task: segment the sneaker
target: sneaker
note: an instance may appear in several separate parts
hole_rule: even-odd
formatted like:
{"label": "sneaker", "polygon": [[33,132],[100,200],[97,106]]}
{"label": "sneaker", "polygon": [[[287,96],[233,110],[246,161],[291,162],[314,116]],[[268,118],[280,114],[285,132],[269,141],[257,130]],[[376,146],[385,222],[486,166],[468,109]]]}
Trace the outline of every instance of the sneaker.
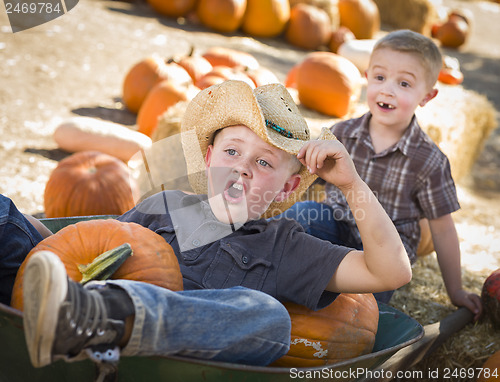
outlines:
{"label": "sneaker", "polygon": [[[34,367],[41,367],[49,364],[58,359],[63,359],[70,361],[84,358],[85,353],[96,361],[118,361],[119,355],[118,344],[124,332],[126,314],[120,319],[113,319],[109,317],[109,308],[100,289],[90,289],[68,279],[64,265],[58,256],[49,251],[39,251],[28,262],[25,270],[23,287],[24,309],[23,318],[26,341],[31,361]],[[108,291],[113,289],[105,286]]]}

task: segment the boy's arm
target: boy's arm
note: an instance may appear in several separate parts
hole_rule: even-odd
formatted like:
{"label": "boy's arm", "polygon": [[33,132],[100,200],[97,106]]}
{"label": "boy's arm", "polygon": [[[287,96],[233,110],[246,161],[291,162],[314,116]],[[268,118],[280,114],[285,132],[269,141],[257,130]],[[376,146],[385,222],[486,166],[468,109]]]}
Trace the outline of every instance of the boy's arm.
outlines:
{"label": "boy's arm", "polygon": [[363,244],[364,251],[352,251],[346,255],[328,285],[327,289],[336,292],[367,293],[397,289],[411,280],[411,269],[409,260],[396,228],[375,196],[364,181],[359,176],[350,157],[345,148],[339,141],[311,141],[304,146],[298,155],[299,160],[311,170],[326,181],[335,185],[342,191],[346,198],[358,226]]}
{"label": "boy's arm", "polygon": [[432,236],[434,247],[446,289],[452,303],[457,306],[464,306],[474,313],[474,320],[478,319],[482,312],[482,305],[480,297],[473,293],[466,291],[462,288],[461,273],[460,250],[458,237],[454,223],[451,214],[448,214],[435,219],[429,220],[429,224]]}

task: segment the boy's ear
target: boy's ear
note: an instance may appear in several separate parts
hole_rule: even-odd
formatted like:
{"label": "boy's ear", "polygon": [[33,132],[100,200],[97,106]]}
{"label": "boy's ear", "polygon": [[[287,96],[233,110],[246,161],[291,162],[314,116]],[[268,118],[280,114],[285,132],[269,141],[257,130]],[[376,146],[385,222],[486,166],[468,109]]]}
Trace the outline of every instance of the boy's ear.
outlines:
{"label": "boy's ear", "polygon": [[419,104],[419,106],[423,107],[424,106],[431,100],[436,97],[436,96],[438,93],[438,89],[434,88],[429,92],[428,92],[424,98]]}
{"label": "boy's ear", "polygon": [[205,164],[207,168],[208,168],[210,164],[211,158],[213,147],[213,145],[209,145],[207,148],[207,151],[205,157]]}
{"label": "boy's ear", "polygon": [[285,184],[281,191],[278,193],[274,199],[274,201],[279,202],[286,200],[291,193],[296,190],[299,185],[301,180],[301,176],[298,174],[294,174],[289,177],[289,178],[285,183]]}

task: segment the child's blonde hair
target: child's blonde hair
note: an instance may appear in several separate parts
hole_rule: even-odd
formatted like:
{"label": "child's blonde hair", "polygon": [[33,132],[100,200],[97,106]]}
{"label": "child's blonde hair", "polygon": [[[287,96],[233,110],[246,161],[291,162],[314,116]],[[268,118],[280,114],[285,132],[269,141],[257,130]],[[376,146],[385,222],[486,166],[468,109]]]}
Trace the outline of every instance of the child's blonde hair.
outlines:
{"label": "child's blonde hair", "polygon": [[440,51],[436,44],[429,38],[419,33],[406,29],[391,32],[379,40],[375,45],[373,51],[374,52],[381,49],[390,49],[399,52],[412,54],[419,59],[423,66],[427,75],[427,83],[431,89],[437,81],[439,73],[442,67],[442,56]]}

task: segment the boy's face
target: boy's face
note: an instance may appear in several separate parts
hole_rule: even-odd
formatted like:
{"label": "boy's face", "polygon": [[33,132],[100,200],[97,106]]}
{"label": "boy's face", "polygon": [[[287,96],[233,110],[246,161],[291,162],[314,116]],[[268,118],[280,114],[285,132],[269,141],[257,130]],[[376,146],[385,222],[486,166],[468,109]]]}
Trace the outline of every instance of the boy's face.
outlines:
{"label": "boy's face", "polygon": [[246,126],[237,125],[222,129],[216,136],[213,144],[208,147],[206,158],[208,181],[208,194],[211,207],[216,217],[221,221],[227,223],[243,223],[250,220],[259,218],[267,209],[272,200],[280,201],[285,200],[291,192],[295,190],[300,181],[300,176],[294,173],[295,163],[291,155],[265,142]]}
{"label": "boy's face", "polygon": [[415,55],[385,48],[375,51],[372,55],[369,68],[366,73],[367,81],[367,102],[372,114],[372,123],[403,131],[409,124],[418,105],[423,106],[437,94],[437,90],[428,85],[426,70]]}

